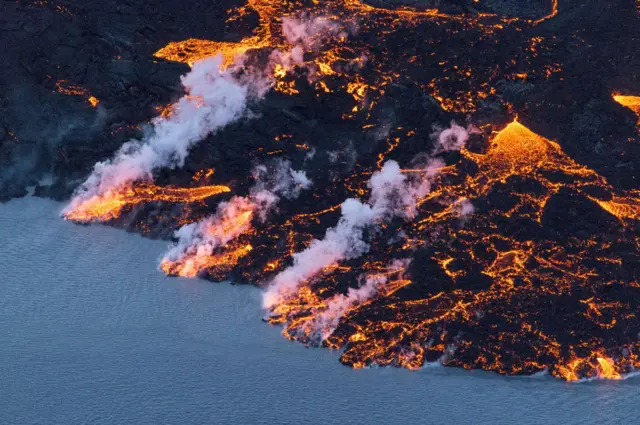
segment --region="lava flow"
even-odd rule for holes
[[[255,204],[245,201],[241,198],[234,198],[223,210],[219,217],[201,224],[203,236],[209,243],[196,245],[187,249],[186,253],[176,258],[165,258],[162,262],[160,267],[166,274],[188,277],[195,277],[204,270],[214,275],[223,276],[228,273],[237,265],[238,261],[252,250],[251,244],[238,243],[236,240],[239,236],[248,234],[253,229],[251,224],[256,208]],[[223,249],[215,250],[221,244]]]
[[[435,189],[423,199],[420,217],[409,225],[404,245],[382,254],[414,258],[413,279],[399,278],[401,289],[347,305],[334,333],[318,340],[315,322],[331,308],[328,300],[340,293],[342,274],[352,275],[354,268],[365,274],[379,273],[386,268],[370,259],[348,267],[327,269],[318,281],[313,281],[295,296],[272,309],[271,323],[285,323],[285,336],[308,343],[321,343],[345,350],[340,360],[355,367],[377,364],[417,368],[425,362],[439,360],[446,365],[481,368],[509,374],[530,373],[548,370],[555,376],[570,380],[586,376],[613,378],[638,366],[640,361],[636,354],[640,348],[633,330],[637,328],[636,315],[621,291],[634,292],[640,289],[636,282],[622,288],[624,278],[619,271],[627,266],[624,259],[615,254],[620,244],[638,244],[626,227],[639,217],[640,197],[638,192],[618,193],[598,174],[568,158],[558,145],[535,134],[515,120],[492,138],[487,153],[479,154],[463,150],[463,161],[458,167],[444,170]],[[600,207],[622,222],[608,222],[609,232],[617,232],[619,239],[608,240],[600,234],[559,236],[545,228],[557,226],[547,222],[548,204],[563,198],[569,190],[581,195],[591,209]],[[461,227],[455,225],[458,215],[440,207],[447,197],[468,199],[482,211]],[[611,332],[621,332],[625,342],[608,352],[607,360],[602,360],[606,340]],[[572,308],[567,305],[576,293],[592,294],[589,302]],[[461,176],[459,168],[469,168],[465,161],[475,163],[475,172]],[[628,208],[612,209],[611,204],[625,204]],[[433,239],[433,231],[444,233]]]
[[[98,105],[100,101],[95,97],[89,94],[87,89],[83,87],[78,85],[70,84],[65,80],[60,80],[56,82],[56,89],[59,93],[67,95],[81,96],[86,98],[88,103],[94,108]]]
[[[500,16],[494,13],[458,14],[446,13],[436,9],[424,9],[405,7],[394,9],[375,7],[358,0],[334,0],[309,4],[304,1],[249,0],[245,6],[233,9],[229,23],[241,20],[255,12],[259,18],[259,23],[253,34],[237,42],[220,42],[196,39],[173,42],[154,53],[156,57],[190,64],[207,57],[221,54],[224,66],[228,66],[243,54],[256,49],[280,49],[293,39],[298,40],[303,33],[305,48],[319,50],[306,63],[309,81],[314,82],[318,93],[327,93],[333,90],[326,84],[335,85],[337,77],[346,81],[341,85],[358,103],[346,117],[353,117],[356,112],[370,111],[389,85],[403,76],[410,76],[418,72],[419,67],[439,68],[441,73],[452,75],[445,78],[435,78],[423,83],[423,89],[437,100],[446,111],[473,112],[479,102],[488,100],[496,96],[494,85],[501,76],[508,75],[510,79],[523,79],[531,81],[555,77],[562,71],[559,64],[548,60],[546,53],[556,41],[553,37],[533,37],[526,41],[527,45],[520,53],[520,60],[503,57],[499,51],[491,51],[486,64],[472,64],[463,54],[452,61],[450,47],[438,41],[443,37],[451,38],[451,45],[456,45],[472,31],[478,39],[477,48],[493,49],[498,39],[507,33],[515,39],[521,38],[523,28],[531,28],[558,15],[557,0],[550,1],[549,13],[534,19]],[[433,39],[419,39],[433,51],[422,57],[412,48],[407,52],[390,50],[387,46],[407,42],[404,38],[408,29],[418,32],[427,28],[438,33]],[[276,90],[286,94],[298,94],[294,80],[283,81],[286,73],[278,75]],[[372,37],[384,37],[385,43],[371,46],[366,40]],[[332,36],[321,47],[317,39],[328,33]],[[352,72],[365,69],[370,74],[366,82],[362,78],[362,72]],[[348,34],[354,41],[347,46],[341,44]],[[318,31],[318,19],[330,24]]]
[[[105,190],[73,204],[65,217],[80,222],[111,221],[142,203],[160,201],[185,205],[160,205],[153,215],[167,218],[196,209],[188,204],[231,190],[227,187],[163,188],[168,168],[212,168],[233,180],[234,194],[199,207],[196,221],[162,220],[174,232],[174,243],[159,267],[169,275],[255,283],[263,288],[267,322],[283,326],[285,337],[307,344],[341,350],[340,362],[355,368],[377,365],[417,369],[429,362],[512,375],[545,372],[569,382],[586,378],[619,379],[640,367],[640,238],[640,191],[633,175],[633,156],[619,147],[634,149],[638,130],[604,88],[596,102],[555,95],[576,70],[574,51],[590,45],[579,30],[567,35],[547,30],[563,13],[556,0],[517,16],[497,13],[482,1],[441,9],[376,7],[359,0],[303,1],[248,0],[247,5],[232,9],[227,25],[245,25],[257,16],[258,22],[250,35],[236,42],[190,39],[172,42],[155,52],[157,58],[190,64],[192,71],[183,78],[186,96],[162,110],[155,139],[144,140],[133,153],[123,148],[117,161],[101,163],[100,171],[115,164],[144,164],[124,190]],[[598,137],[592,146],[567,137],[563,121],[573,117],[576,134]],[[640,98],[615,94],[614,100],[640,115]],[[97,176],[108,182],[120,175],[111,170]],[[140,184],[139,176],[154,176],[154,184]],[[537,110],[548,114],[536,121]]]
[[[620,95],[614,95],[613,97],[615,101],[634,112],[638,117],[638,122],[640,125],[640,96]]]
[[[124,209],[143,203],[160,201],[174,203],[188,203],[197,202],[222,193],[230,192],[230,187],[218,185],[189,188],[161,187],[151,184],[139,183],[121,190],[107,192],[103,194],[93,196],[76,204],[72,204],[64,215],[66,219],[81,222],[89,222],[96,221],[103,222],[118,218]]]

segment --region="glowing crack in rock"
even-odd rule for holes
[[[472,115],[483,102],[497,103],[510,118],[517,114],[515,106],[499,96],[504,80],[519,85],[562,78],[563,67],[548,54],[557,38],[532,32],[560,14],[557,0],[550,1],[548,14],[537,19],[499,16],[487,13],[448,14],[436,9],[374,7],[357,0],[304,3],[251,0],[231,12],[231,21],[256,13],[260,21],[251,35],[237,42],[189,39],[170,43],[155,53],[156,57],[189,64],[193,71],[182,79],[188,94],[174,104],[159,109],[155,136],[126,146],[114,160],[99,164],[66,216],[77,221],[107,221],[125,212],[128,206],[156,200],[187,204],[235,189],[233,197],[223,197],[196,220],[175,226],[174,242],[159,266],[168,275],[251,282],[263,287],[267,322],[283,326],[283,335],[304,344],[341,349],[340,362],[356,368],[378,365],[417,369],[428,363],[488,370],[504,374],[531,374],[544,371],[567,381],[623,378],[640,365],[634,305],[630,300],[640,296],[640,285],[633,271],[638,242],[635,230],[640,216],[640,190],[619,190],[604,176],[570,157],[559,143],[532,131],[519,118],[484,133],[454,124],[431,138],[420,125],[402,127],[380,113],[398,98],[418,93],[420,102],[457,117]],[[324,153],[294,131],[306,119],[289,110],[282,112],[292,120],[274,136],[278,149],[254,149],[252,160],[305,155],[297,172],[288,166],[263,170],[262,179],[239,175],[237,185],[180,189],[152,185],[155,169],[181,167],[192,145],[232,121],[243,119],[249,93],[269,91],[279,98],[302,96],[323,100],[333,95],[341,100],[336,122],[361,129],[370,150],[362,153],[344,146]],[[470,34],[487,45],[498,45],[507,36],[518,40],[517,59],[453,52],[446,46],[465,45]],[[313,187],[303,170],[318,154],[336,167],[353,158],[347,175],[338,174],[324,187]],[[426,28],[435,31],[434,39],[419,39],[431,50],[424,57],[411,46],[411,34]],[[639,97],[615,94],[614,100],[640,115]],[[432,70],[432,79],[404,87],[409,79],[425,66]],[[212,176],[205,170],[193,177],[199,183]],[[386,46],[407,44],[401,54]],[[471,136],[487,144],[480,146],[469,143]],[[241,76],[260,76],[259,82],[244,80]],[[597,225],[580,227],[581,219]]]
[[[185,188],[160,187],[151,184],[136,184],[121,191],[109,192],[91,197],[79,204],[65,215],[67,219],[80,222],[105,221],[118,218],[125,207],[130,207],[142,203],[155,202],[159,201],[177,203],[188,203],[197,202],[222,193],[231,192],[229,187],[220,185]]]

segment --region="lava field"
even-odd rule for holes
[[[4,201],[31,193],[67,202],[62,218],[82,224],[101,223],[172,242],[158,269],[169,275],[253,284],[263,289],[266,322],[283,327],[285,338],[341,351],[340,362],[353,367],[392,366],[416,369],[430,363],[516,375],[544,372],[565,380],[624,378],[640,367],[640,73],[640,2],[579,0],[397,0],[226,0],[222,2],[153,0],[142,6],[132,1],[21,1],[3,2],[0,29],[7,58],[0,66],[0,199]]]

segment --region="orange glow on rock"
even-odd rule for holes
[[[177,42],[172,42],[154,53],[154,56],[168,60],[185,63],[191,66],[196,62],[203,59],[221,54],[223,59],[222,66],[225,68],[233,64],[235,59],[250,49],[265,47],[255,39],[251,39],[237,43],[231,42],[219,42],[197,39],[188,39],[188,40]]]
[[[638,117],[638,121],[640,124],[640,96],[618,95],[614,94],[613,99],[618,103],[634,112]]]
[[[249,244],[226,250],[218,254],[210,255],[189,255],[176,262],[172,262],[168,260],[163,260],[160,267],[166,274],[186,277],[196,277],[201,271],[211,269],[219,269],[218,272],[231,270],[238,262],[243,257],[252,251],[253,247]]]
[[[65,214],[66,219],[79,222],[106,221],[118,218],[125,207],[147,202],[161,201],[179,203],[187,203],[199,201],[218,194],[230,192],[230,188],[226,186],[205,186],[193,188],[164,188],[150,184],[136,184],[132,186],[118,191],[110,191],[101,195],[95,195],[82,201]]]
[[[605,379],[621,379],[620,375],[615,368],[615,364],[613,360],[608,358],[598,357],[597,361],[599,365],[598,372],[598,377]]]

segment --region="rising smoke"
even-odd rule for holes
[[[261,98],[273,84],[278,73],[285,72],[296,65],[303,65],[304,48],[313,47],[328,37],[335,36],[338,30],[336,24],[327,18],[301,19],[291,17],[283,19],[283,33],[290,46],[289,50],[273,50],[264,68],[245,66],[246,56],[239,57],[233,66],[224,68],[222,55],[197,61],[193,66],[191,72],[181,78],[186,94],[170,108],[171,115],[156,118],[152,123],[152,130],[141,140],[133,140],[124,144],[112,159],[97,163],[88,179],[80,186],[70,204],[62,214],[67,214],[76,209],[88,200],[121,190],[140,180],[151,180],[155,169],[182,167],[193,145],[204,138],[248,114],[247,107],[251,100]]]
[[[347,37],[348,33],[342,26],[342,24],[330,17],[320,16],[315,17],[282,17],[282,33],[286,40],[291,45],[299,45],[307,49],[316,49],[321,45],[322,41],[328,38],[343,38]]]
[[[437,142],[431,155],[437,155],[444,152],[459,150],[465,145],[469,138],[469,134],[477,134],[481,132],[478,129],[472,126],[465,128],[456,124],[455,122],[451,122],[450,127],[446,129],[437,129],[433,136],[436,138]]]
[[[368,251],[369,246],[363,239],[365,229],[385,222],[395,217],[411,218],[416,214],[417,201],[429,193],[433,178],[445,164],[439,158],[429,158],[418,173],[411,173],[410,177],[403,173],[398,163],[392,160],[386,161],[381,170],[373,174],[368,184],[371,191],[369,201],[365,203],[355,199],[346,199],[341,206],[341,216],[336,226],[327,229],[323,240],[314,240],[306,250],[293,254],[293,264],[274,277],[264,294],[263,305],[266,309],[270,309],[293,296],[301,285],[318,275],[323,269],[342,261],[359,257]],[[442,152],[461,149],[468,138],[468,132],[459,126],[452,124],[451,128],[441,132],[437,138],[435,152]],[[467,206],[460,211],[468,214],[471,208]]]
[[[73,208],[88,198],[125,187],[138,180],[151,180],[153,170],[162,167],[176,168],[183,165],[191,147],[198,141],[242,116],[246,109],[249,96],[254,92],[251,80],[244,81],[236,77],[232,70],[221,70],[222,57],[218,56],[197,62],[190,73],[181,78],[186,94],[172,108],[173,113],[167,118],[159,117],[153,121],[153,128],[149,135],[142,140],[135,140],[125,143],[113,158],[96,164],[92,173],[85,183],[80,187],[69,208]]]
[[[175,232],[178,241],[165,256],[162,262],[161,267],[170,269],[184,276],[195,276],[203,269],[207,259],[212,256],[217,248],[223,247],[227,244],[253,228],[252,223],[254,219],[265,221],[269,212],[273,210],[281,197],[292,199],[297,197],[302,189],[307,189],[311,186],[311,182],[303,171],[292,170],[290,161],[277,160],[269,167],[262,165],[255,167],[253,175],[255,182],[248,196],[235,196],[229,201],[220,203],[215,214],[199,222],[186,225]]]
[[[360,276],[360,280],[363,282],[358,288],[349,288],[347,294],[338,294],[323,302],[324,306],[321,310],[314,311],[309,320],[304,323],[303,330],[307,335],[311,335],[311,339],[320,342],[326,340],[336,329],[341,319],[348,311],[361,305],[377,295],[384,292],[389,276],[395,274],[399,279],[403,279],[403,271],[407,269],[411,261],[410,259],[397,259],[387,266],[387,270],[385,274],[381,274],[369,276]]]

